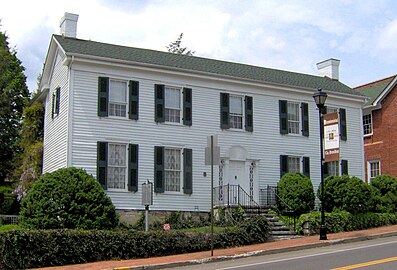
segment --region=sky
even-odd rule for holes
[[[15,50],[24,67],[29,91],[34,92],[37,88],[37,76],[41,73],[47,52],[51,35],[60,33],[59,22],[65,12],[78,14],[77,38],[128,46],[165,51],[167,46],[183,32],[182,46],[194,51],[196,56],[309,74],[319,75],[316,64],[330,58],[340,59],[340,81],[351,87],[355,87],[361,85],[397,74],[397,1],[393,0],[282,0],[119,0],[34,0],[0,0],[0,31],[7,33],[10,47]]]

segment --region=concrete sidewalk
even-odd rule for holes
[[[383,227],[358,231],[328,234],[328,240],[319,240],[319,235],[311,236],[307,236],[291,239],[246,246],[224,249],[218,249],[214,250],[214,256],[210,256],[212,252],[208,251],[150,258],[119,261],[107,261],[67,266],[57,267],[39,268],[49,270],[105,270],[150,269],[159,269],[167,267],[189,265],[215,261],[225,260],[234,258],[277,253],[312,248],[349,242],[360,241],[382,237],[397,236],[397,225]]]

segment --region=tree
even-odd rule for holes
[[[181,33],[179,37],[178,37],[176,41],[172,42],[167,46],[166,47],[169,53],[170,52],[176,54],[183,54],[189,56],[193,56],[195,52],[196,51],[187,50],[187,47],[181,47],[182,37],[183,39],[183,33]]]
[[[29,93],[26,84],[26,76],[23,74],[24,68],[16,55],[16,51],[9,48],[8,38],[4,33],[0,31],[0,115],[0,185],[2,185],[9,174],[14,168],[14,159],[20,151],[20,148],[18,142],[20,135],[21,122],[23,109],[28,101]]]

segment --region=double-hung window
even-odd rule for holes
[[[310,178],[310,158],[308,157],[303,156],[298,156],[290,155],[292,156],[285,155],[281,155],[280,158],[280,179],[284,174],[289,173],[302,173],[308,177]]]
[[[300,165],[301,160],[300,157],[290,156],[288,156],[288,172],[294,173],[298,173],[301,172]]]
[[[180,192],[181,190],[181,175],[182,171],[181,160],[181,149],[173,148],[166,148],[164,149],[165,161],[165,169],[164,167],[165,175],[165,191],[168,192]]]
[[[301,134],[306,137],[309,136],[309,116],[308,103],[293,102],[285,100],[279,100],[279,110],[280,130],[280,134]]]
[[[165,122],[169,122],[180,123],[181,119],[181,89],[176,87],[165,86]]]
[[[328,162],[324,165],[327,166],[328,166],[328,174],[332,176],[339,176],[339,161],[330,161],[332,162]]]
[[[369,135],[373,134],[372,133],[372,114],[370,113],[371,114],[367,114],[363,116],[363,126],[364,136]]]
[[[379,160],[374,160],[376,161],[369,161],[368,164],[368,174],[370,182],[373,178],[374,178],[380,175],[381,175],[381,171],[380,162]]]
[[[243,129],[243,98],[242,96],[238,96],[230,95],[230,128],[239,129]]]
[[[300,104],[298,103],[292,102],[288,102],[288,133],[295,134],[299,134],[300,132],[300,113],[299,115],[300,108]]]
[[[109,143],[108,146],[108,159],[107,182],[107,187],[110,189],[126,189],[127,167],[127,145],[123,144]]]
[[[127,82],[125,81],[110,80],[109,83],[109,116],[126,117],[127,113]]]

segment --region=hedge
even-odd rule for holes
[[[325,213],[325,221],[328,233],[333,233],[345,231],[350,231],[359,230],[397,224],[397,214],[391,213],[368,213],[352,214],[346,211],[337,211],[330,213]],[[321,212],[312,212],[312,213],[301,215],[302,216],[298,219],[296,231],[302,235],[304,227],[306,223],[310,232],[314,233],[318,233],[320,227],[321,221]]]
[[[117,260],[187,253],[211,249],[210,234],[206,233],[171,231],[151,231],[147,232],[133,231],[75,230],[71,229],[57,230],[40,230],[18,229],[0,233],[0,269],[21,269],[83,263],[107,260]],[[266,241],[269,234],[269,227],[265,218],[261,216],[242,223],[241,226],[228,228],[222,233],[213,234],[214,248],[222,248]]]

